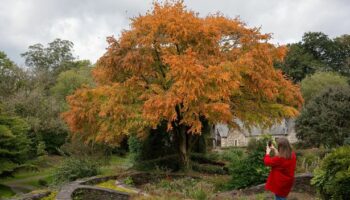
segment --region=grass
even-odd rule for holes
[[[115,180],[108,180],[110,181],[103,182],[96,185],[96,186],[104,188],[106,188],[122,192],[133,194],[138,193],[138,191],[123,187],[118,186],[115,184]]]
[[[52,176],[54,171],[56,167],[63,159],[62,157],[58,156],[48,156],[31,162],[34,162],[31,164],[38,166],[38,170],[21,170],[17,172],[11,177],[6,178],[1,180],[1,183],[5,186],[9,188],[11,187],[16,189],[19,192],[24,192],[24,193],[35,190],[46,188],[46,186],[39,183],[40,182],[44,183],[44,182],[48,183],[52,183]],[[10,193],[5,191],[4,187],[0,188],[0,196],[6,195],[9,197],[15,195],[15,192]]]
[[[40,200],[55,200],[58,192],[56,191],[52,191],[49,196],[43,198]]]
[[[131,157],[128,155],[127,155],[123,157],[117,156],[112,156],[110,160],[109,161],[108,165],[105,165],[100,168],[100,171],[102,175],[114,175],[126,170],[132,167],[133,164],[132,163]]]
[[[11,188],[5,185],[0,184],[0,198],[7,198],[12,196],[16,194],[11,190]]]
[[[150,195],[145,197],[145,196],[136,197],[133,199],[188,199],[203,200],[211,198],[215,192],[215,186],[212,184],[204,180],[199,180],[187,177],[183,178],[171,180],[173,179],[164,179],[157,183],[143,185],[143,189]]]

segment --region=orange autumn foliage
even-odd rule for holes
[[[219,14],[210,15],[203,18],[196,13],[187,9],[181,1],[154,3],[153,10],[132,19],[130,30],[123,31],[119,39],[108,37],[109,46],[106,53],[99,59],[93,73],[97,86],[93,88],[84,88],[77,90],[68,100],[71,109],[62,115],[74,134],[82,137],[87,141],[95,141],[113,145],[118,145],[125,136],[133,133],[144,134],[150,128],[155,128],[162,122],[167,122],[169,132],[180,126],[185,126],[187,134],[200,134],[202,129],[201,117],[213,124],[218,123],[227,123],[235,126],[233,119],[237,117],[248,125],[256,123],[270,124],[279,119],[296,116],[303,102],[299,88],[283,76],[282,72],[274,69],[273,65],[275,61],[283,59],[286,52],[286,47],[282,46],[277,47],[269,42],[270,35],[260,33],[258,28],[249,28],[238,19],[231,19]]]

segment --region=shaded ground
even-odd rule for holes
[[[50,156],[44,158],[36,163],[35,164],[39,169],[35,171],[20,171],[17,173],[15,173],[13,177],[9,177],[5,179],[0,180],[3,185],[10,188],[14,192],[9,196],[7,191],[0,188],[0,197],[10,197],[16,194],[23,194],[35,190],[46,188],[46,186],[39,183],[39,181],[49,183],[52,178],[52,174],[55,168],[63,159],[62,157],[58,156]]]
[[[274,200],[274,196],[273,194],[268,192],[266,192],[262,193],[249,195],[241,195],[233,196],[229,193],[222,194],[213,198],[215,200],[229,200],[233,199],[238,200]],[[314,200],[319,199],[313,195],[307,193],[291,192],[288,197],[288,200]]]

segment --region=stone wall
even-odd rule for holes
[[[104,200],[126,200],[130,199],[130,196],[128,194],[120,192],[117,192],[113,190],[109,189],[101,188],[97,189],[96,187],[86,186],[78,188],[73,192],[72,197],[79,199],[86,200],[95,200],[99,199]]]
[[[248,142],[248,138],[246,137],[240,132],[236,130],[230,130],[230,131],[227,137],[225,138],[221,138],[221,147],[226,147],[239,146],[237,147],[247,146]]]
[[[307,173],[303,174],[299,174],[295,176],[295,181],[292,190],[294,192],[306,193],[311,194],[316,194],[316,189],[312,186],[311,186],[310,182],[314,175]],[[221,193],[217,194],[216,196],[220,199],[219,197],[224,196],[231,196],[233,200],[234,198],[238,196],[243,194],[246,195],[258,194],[264,192],[265,190],[265,184],[262,184],[248,188],[240,190],[234,190],[229,192]]]

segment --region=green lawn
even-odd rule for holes
[[[38,161],[34,161],[36,166],[38,166],[38,170],[23,170],[19,171],[12,176],[14,177],[9,177],[0,180],[3,185],[0,188],[0,197],[8,197],[12,196],[16,193],[25,193],[34,190],[46,188],[46,186],[40,184],[39,181],[43,183],[44,182],[48,183],[52,182],[52,176],[56,166],[64,159],[59,156],[49,156]]]
[[[127,155],[123,157],[117,156],[112,156],[108,164],[109,165],[102,166],[100,170],[102,175],[114,175],[118,173],[119,172],[126,170],[131,167],[132,167],[132,163],[130,155]]]
[[[54,170],[60,163],[64,158],[59,156],[49,156],[39,161],[34,161],[36,166],[38,166],[38,170],[23,170],[16,173],[11,177],[6,178],[1,180],[2,185],[0,185],[0,197],[8,197],[12,196],[17,193],[24,193],[35,190],[47,188],[38,182],[45,182],[49,184],[52,182]],[[112,175],[122,171],[126,170],[132,166],[130,156],[121,157],[119,156],[112,156],[108,163],[101,167],[101,175]],[[13,190],[10,189],[13,188]]]
[[[0,198],[7,198],[12,196],[16,194],[11,190],[11,188],[5,185],[1,185],[0,183]]]

